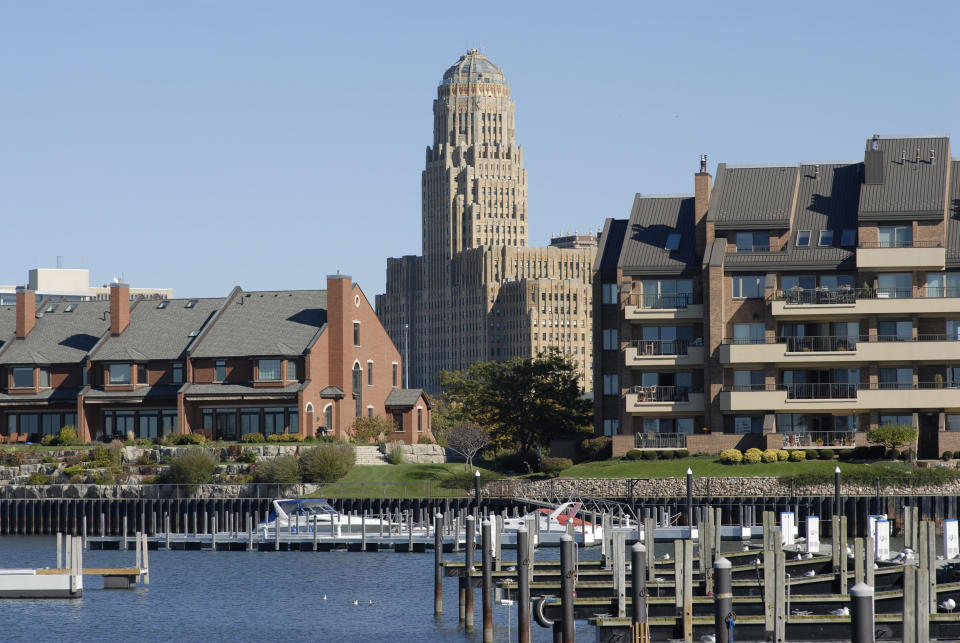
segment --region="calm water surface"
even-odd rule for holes
[[[82,600],[0,600],[0,641],[386,641],[482,641],[480,593],[476,594],[475,632],[467,635],[458,624],[456,579],[444,580],[444,618],[433,620],[433,554],[310,552],[216,552],[150,551],[151,585],[133,590],[103,590],[100,577],[86,577]],[[0,568],[56,566],[55,537],[0,537]],[[84,553],[84,567],[134,566],[134,551],[88,551]],[[495,641],[516,640],[516,608],[494,605]],[[533,641],[552,641],[551,631],[532,623]],[[578,623],[578,640],[593,640],[593,630],[585,623]],[[549,549],[537,553],[537,559],[558,558],[559,550]],[[599,557],[599,547],[580,552],[583,559]],[[507,629],[509,609],[512,628]]]

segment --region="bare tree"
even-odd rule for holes
[[[481,426],[471,422],[456,423],[446,431],[446,446],[466,459],[465,469],[472,470],[473,466],[473,460],[476,454],[490,443],[491,439],[489,432]]]

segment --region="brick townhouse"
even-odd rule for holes
[[[607,220],[600,243],[595,278],[595,431],[615,437],[616,448],[685,448],[714,452],[732,446],[832,448],[864,444],[864,431],[882,424],[905,423],[918,428],[918,455],[929,458],[960,447],[960,161],[952,160],[947,136],[901,137],[873,136],[867,140],[862,160],[757,166],[719,164],[715,186],[703,158],[690,195],[636,196],[629,220]]]
[[[38,302],[34,293],[24,288],[17,289],[15,306],[0,307],[0,366],[3,386],[0,395],[0,430],[5,438],[36,441],[71,424],[83,440],[154,438],[172,433],[201,433],[212,439],[237,440],[247,433],[344,436],[357,417],[389,417],[395,429],[389,438],[410,443],[432,437],[429,404],[422,391],[400,389],[401,358],[361,290],[347,275],[329,275],[325,291],[245,291],[237,286],[226,298],[160,299],[131,298],[128,284],[111,284],[109,301]]]

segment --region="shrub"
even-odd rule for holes
[[[445,488],[452,489],[457,489],[473,493],[475,482],[475,471],[481,471],[480,482],[482,486],[488,482],[500,478],[497,474],[485,470],[477,469],[473,472],[465,471],[451,471],[444,475],[440,479],[440,485]]]
[[[554,457],[543,459],[540,464],[540,471],[550,477],[555,477],[561,473],[564,470],[572,466],[573,464],[572,460],[568,458]]]
[[[867,432],[867,440],[871,443],[881,445],[895,452],[898,447],[913,443],[917,438],[917,430],[910,425],[902,424],[887,424],[878,427]]]
[[[675,451],[674,450],[675,457],[680,459],[689,457],[689,451],[686,449],[679,449]]]
[[[53,445],[55,440],[56,440],[55,436],[51,435],[44,435],[41,439],[41,445],[48,446]]]
[[[263,443],[266,441],[263,435],[259,432],[243,434],[241,438],[241,442],[246,443]]]
[[[952,459],[953,457],[953,453],[954,452],[947,450],[943,452],[942,457],[943,461],[948,461]]]
[[[908,461],[910,454],[910,449],[899,450],[896,457],[902,461]]]
[[[778,457],[777,450],[771,448],[763,451],[762,456],[762,461],[765,463],[774,463],[778,461]]]
[[[108,446],[99,446],[94,448],[92,455],[92,462],[96,467],[107,468],[119,468],[122,463],[122,446],[118,443],[112,443]]]
[[[832,460],[835,455],[833,449],[826,448],[820,450],[820,458],[823,460]]]
[[[853,455],[853,450],[848,448],[839,449],[838,456],[840,460],[850,460]]]
[[[798,449],[799,450],[794,450],[790,451],[790,462],[801,462],[806,460],[806,452]]]
[[[373,417],[357,417],[350,429],[350,432],[354,441],[365,444],[383,439],[383,437],[393,431],[393,424],[380,416]]]
[[[141,466],[146,466],[154,464],[153,458],[145,453],[140,455],[137,459],[136,463]]]
[[[356,460],[356,451],[350,444],[323,444],[302,450],[299,457],[299,466],[302,478],[305,482],[324,483],[334,482],[344,477],[354,465]]]
[[[632,449],[625,454],[625,458],[629,460],[634,461],[642,459],[644,451],[637,449]]]
[[[253,451],[245,451],[242,455],[240,461],[247,463],[256,463],[258,459],[257,453]]]
[[[429,437],[424,435],[422,435],[418,437],[418,442],[416,443],[423,445],[430,445],[434,444],[433,440]]]
[[[207,484],[212,481],[214,472],[218,464],[218,459],[213,453],[206,449],[198,449],[188,451],[171,459],[166,475],[166,479],[169,483],[186,485],[191,489],[200,484]]]
[[[881,459],[885,457],[887,450],[885,446],[879,445],[873,445],[868,448],[868,459]]]
[[[260,483],[270,483],[293,484],[301,482],[301,472],[297,458],[291,455],[284,455],[263,462],[256,467],[254,473],[254,481]]]
[[[398,445],[390,449],[388,456],[390,463],[395,465],[399,465],[404,463],[404,457],[403,450],[402,446]]]
[[[33,485],[44,485],[48,484],[48,476],[43,473],[35,473],[30,475],[28,482],[28,484]]]
[[[174,444],[179,445],[197,445],[202,444],[206,441],[206,437],[201,434],[187,433],[189,434],[175,434]]]
[[[779,462],[784,462],[789,460],[789,452],[784,449],[777,449],[777,458]]]
[[[864,460],[869,458],[870,454],[870,447],[864,446],[858,446],[853,449],[852,457],[853,459]]]
[[[747,464],[757,464],[762,460],[762,456],[763,452],[757,448],[749,448],[743,455],[743,462]]]
[[[662,450],[658,452],[657,451],[659,459],[665,460],[674,459],[675,455],[674,450]]]
[[[579,446],[579,458],[584,461],[595,460],[604,460],[612,457],[612,439],[607,436],[601,436],[597,437],[584,439]]]
[[[720,453],[720,461],[725,464],[740,464],[743,460],[743,455],[740,450],[731,448],[724,450]]]
[[[72,477],[79,474],[83,474],[84,470],[82,466],[78,465],[74,465],[63,468],[62,472],[65,476]]]
[[[657,459],[657,452],[652,450],[642,450],[642,458],[645,460],[653,460]]]
[[[815,449],[807,449],[805,452],[805,456],[806,460],[815,460],[820,459],[820,455],[819,450]]]
[[[23,452],[21,451],[11,449],[9,450],[3,449],[5,450],[0,451],[0,462],[3,466],[14,467],[19,467],[23,462]]]
[[[298,433],[285,433],[283,434],[271,434],[266,437],[266,442],[276,443],[303,442],[303,436]]]

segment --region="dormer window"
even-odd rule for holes
[[[50,374],[49,369],[45,368],[38,368],[38,388],[50,388]]]
[[[14,367],[12,370],[13,388],[34,388],[34,376],[32,367]]]
[[[800,230],[797,234],[796,247],[808,247],[810,242],[811,230]]]
[[[818,246],[823,247],[832,247],[833,243],[833,239],[834,235],[832,230],[821,230],[819,238]]]
[[[108,367],[108,384],[115,385],[131,384],[131,364],[127,363],[123,363],[121,364],[110,364]]]
[[[190,309],[194,308],[197,303],[198,300],[194,299],[191,299],[186,303],[185,308]]]
[[[258,362],[258,381],[279,381],[282,379],[281,372],[281,365],[282,361],[278,359],[260,359]]]
[[[769,252],[770,248],[770,237],[768,232],[738,232],[736,235],[736,245],[738,253],[747,252]]]
[[[852,247],[856,245],[856,229],[843,229],[840,245],[843,247]]]
[[[44,314],[45,313],[51,313],[55,312],[58,306],[58,304],[51,304],[45,308]]]
[[[73,312],[76,308],[76,304],[74,303],[69,303],[65,308],[63,312],[68,313],[69,313]]]
[[[297,372],[297,359],[288,359],[287,362],[287,368],[286,379],[293,381],[298,379]]]
[[[165,309],[168,305],[169,302],[167,300],[163,300],[158,303],[157,308],[158,309]]]

